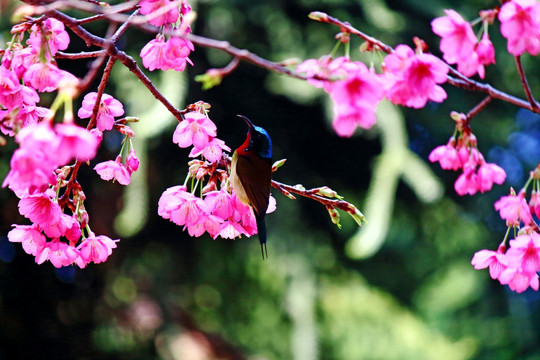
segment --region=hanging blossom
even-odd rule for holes
[[[139,2],[140,12],[143,15],[148,15],[149,19],[149,23],[153,25],[158,26],[175,23],[179,19],[180,12],[175,0],[142,0]]]
[[[10,163],[10,169],[1,187],[8,187],[18,195],[29,193],[35,190],[41,191],[56,182],[55,170],[59,167],[74,159],[88,161],[94,158],[100,141],[94,134],[87,130],[74,124],[57,124],[54,128],[48,123],[41,122],[27,126],[17,134],[16,139],[20,146],[13,154]]]
[[[417,108],[421,108],[425,106],[428,100],[436,102],[441,102],[445,100],[447,95],[443,88],[438,85],[446,82],[448,70],[447,66],[440,60],[434,56],[429,54],[415,54],[413,50],[407,45],[398,45],[393,53],[388,55],[385,59],[385,83],[386,97],[395,104],[399,104],[410,107]]]
[[[492,189],[493,184],[502,184],[506,179],[506,173],[501,167],[493,163],[488,163],[477,147],[477,142],[476,138],[465,123],[466,121],[464,115],[454,113],[452,116],[457,119],[457,125],[458,129],[466,128],[466,131],[461,131],[458,139],[452,136],[446,145],[441,145],[432,150],[428,158],[432,162],[439,162],[442,169],[456,171],[461,169],[462,172],[454,184],[454,189],[458,195],[473,195],[479,192],[483,193]]]
[[[124,108],[120,101],[116,100],[110,95],[104,93],[102,95],[98,109],[97,120],[97,127],[100,131],[111,130],[114,125],[114,117],[122,116],[124,113]],[[78,112],[78,116],[82,119],[89,118],[92,116],[97,97],[97,92],[92,92],[85,95],[83,99],[82,105]]]
[[[508,285],[511,290],[521,293],[530,287],[535,290],[539,290],[539,277],[537,273],[540,269],[540,235],[535,232],[519,235],[514,239],[509,241],[510,248],[505,252],[505,246],[501,245],[497,251],[485,250],[478,251],[473,257],[471,263],[477,270],[489,267],[491,279],[497,279],[502,285]]]
[[[217,127],[206,115],[199,112],[191,112],[184,114],[184,120],[179,123],[174,132],[172,141],[182,148],[193,146],[193,148],[189,155],[191,157],[195,157],[202,155],[209,161],[213,162],[217,161],[221,158],[223,150],[227,151],[231,150],[224,142],[216,137],[216,133]]]
[[[193,65],[192,61],[188,58],[190,54],[194,49],[193,43],[184,37],[174,36],[167,38],[162,34],[157,34],[156,38],[147,43],[141,50],[140,55],[142,59],[144,67],[151,71],[158,69],[163,71],[172,69],[176,71],[184,71],[187,64]],[[142,14],[148,14],[151,18],[150,23],[159,26],[166,25],[172,30],[185,35],[191,33],[190,22],[193,19],[187,15],[191,13],[191,8],[186,1],[182,1],[181,5],[179,9],[175,1],[155,0],[143,0],[140,4]],[[180,23],[178,27],[175,27],[170,24],[176,23],[180,17]],[[165,12],[164,9],[170,9]]]
[[[198,187],[189,188],[185,185],[179,185],[171,187],[164,191],[158,202],[158,215],[182,227],[193,237],[198,237],[207,232],[214,240],[218,237],[232,239],[243,236],[250,236],[257,233],[256,219],[250,206],[243,204],[237,197],[228,181],[229,174],[224,170],[217,168],[223,156],[223,151],[229,152],[230,148],[221,140],[216,137],[217,129],[215,125],[208,117],[206,109],[207,104],[197,103],[194,110],[186,113],[173,134],[173,142],[182,148],[192,147],[189,157],[203,156],[204,160],[190,160],[189,172],[187,181],[206,183]],[[270,203],[267,212],[275,211],[275,199],[270,196]]]
[[[540,236],[537,225],[534,221],[533,215],[539,218],[538,194],[537,190],[540,186],[540,166],[531,172],[530,177],[525,187],[521,189],[517,195],[512,188],[510,194],[502,197],[493,206],[499,213],[501,219],[505,220],[508,227],[507,234],[497,251],[487,250],[480,250],[474,256],[471,262],[475,269],[489,268],[491,278],[496,279],[503,285],[508,285],[511,290],[521,293],[530,287],[535,290],[539,290],[539,278],[537,273],[540,269]],[[526,190],[527,186],[532,183],[533,189],[527,202]],[[513,230],[517,235],[514,239],[507,241],[507,236]]]
[[[434,19],[431,24],[433,32],[441,37],[440,48],[443,53],[444,60],[449,64],[457,64],[457,70],[466,76],[472,76],[477,73],[483,79],[485,75],[484,65],[495,64],[494,49],[487,32],[484,32],[481,41],[478,42],[470,23],[466,21],[455,10],[445,10],[446,16]]]
[[[537,55],[540,51],[540,4],[535,0],[513,0],[504,3],[500,9],[498,17],[501,24],[501,33],[507,40],[507,48],[509,53],[516,56],[521,56],[524,52],[528,52],[532,55]]]
[[[447,97],[446,93],[439,84],[446,82],[448,69],[444,63],[433,55],[421,53],[417,54],[409,47],[405,45],[399,45],[393,53],[388,55],[385,60],[383,75],[376,74],[372,69],[368,69],[363,63],[350,61],[346,56],[333,59],[329,56],[324,56],[319,59],[309,59],[298,65],[297,72],[305,73],[309,83],[316,87],[322,87],[330,96],[334,104],[334,115],[333,126],[338,135],[346,137],[352,136],[357,127],[369,129],[376,123],[375,111],[379,102],[385,96],[395,104],[418,108],[425,106],[428,101],[442,102]]]
[[[298,65],[297,71],[306,73],[309,78],[308,82],[317,87],[322,87],[330,96],[334,104],[334,112],[333,127],[337,134],[344,137],[351,137],[358,126],[367,130],[372,127],[376,121],[375,111],[379,102],[384,96],[384,92],[380,76],[360,62],[351,61],[346,57],[340,57],[333,60],[329,57],[323,57],[319,60],[309,59]]]
[[[117,101],[105,94],[99,109],[96,129],[88,130],[73,123],[72,111],[66,111],[63,123],[53,124],[54,114],[52,110],[37,106],[40,99],[38,92],[59,91],[58,98],[67,104],[72,102],[79,79],[58,67],[54,58],[56,53],[67,48],[70,40],[63,23],[51,17],[14,26],[12,30],[13,38],[7,49],[3,51],[0,67],[0,129],[4,134],[15,137],[15,141],[18,145],[11,158],[9,171],[1,186],[11,188],[20,199],[18,205],[19,213],[30,221],[30,225],[13,224],[13,228],[8,234],[9,241],[21,243],[23,250],[34,257],[39,265],[49,260],[56,268],[75,264],[82,268],[92,262],[97,263],[105,261],[115,247],[117,241],[102,235],[96,236],[88,225],[88,214],[84,207],[85,194],[79,184],[72,178],[68,178],[75,167],[68,164],[74,160],[80,163],[91,161],[95,156],[102,137],[101,131],[113,128],[114,118],[123,114],[123,106]],[[80,117],[90,117],[96,97],[94,93],[86,95]],[[135,172],[139,165],[135,152],[131,152],[126,159],[126,167]],[[27,32],[29,32],[28,40],[23,44]]]
[[[34,124],[50,113],[47,109],[36,105],[40,98],[37,92],[50,92],[56,90],[61,83],[67,79],[75,78],[73,75],[57,67],[54,56],[58,50],[66,49],[69,44],[69,36],[61,22],[55,19],[49,18],[32,25],[30,29],[26,26],[15,26],[12,31],[15,39],[3,53],[0,69],[0,129],[5,135],[14,136],[21,129],[27,125]],[[26,46],[18,41],[22,40],[27,29],[30,33]]]

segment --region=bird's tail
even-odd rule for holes
[[[258,237],[260,244],[261,248],[261,252],[263,260],[268,258],[268,256],[266,244],[266,228],[265,221],[264,217],[260,218],[256,216],[256,221],[258,232]]]

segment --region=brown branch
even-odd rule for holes
[[[108,80],[116,59],[112,57],[108,57],[107,64],[104,70],[103,75],[98,88],[96,99],[93,109],[91,118],[87,126],[88,131],[89,130],[95,127],[97,123],[97,116],[99,115],[99,111],[101,104],[101,99],[104,93],[106,85],[108,82]]]
[[[104,50],[100,50],[104,53],[100,57],[94,60],[91,65],[89,72],[85,76],[80,82],[77,88],[79,93],[84,93],[90,86],[98,75],[100,69],[105,62],[106,58],[106,53]]]
[[[73,60],[91,58],[97,58],[106,55],[106,51],[104,50],[100,50],[96,51],[85,52],[73,53],[66,53],[59,51],[54,55],[55,59],[66,59]]]
[[[486,98],[485,98],[478,104],[466,114],[466,121],[468,122],[475,116],[485,107],[491,102],[492,98],[492,97],[488,95]]]
[[[307,190],[298,188],[294,186],[289,185],[278,182],[279,181],[272,180],[271,183],[272,187],[280,191],[286,196],[291,193],[295,194],[315,200],[322,204],[326,207],[337,208],[352,214],[354,214],[356,207],[348,202],[338,199],[330,199],[316,194],[314,193],[318,191],[315,189]]]
[[[309,15],[311,19],[318,21],[335,25],[340,27],[342,32],[347,32],[351,34],[355,35],[363,39],[370,44],[378,48],[388,54],[392,53],[394,50],[392,47],[386,44],[379,40],[364,33],[352,26],[347,22],[343,22],[338,19],[331,16],[325,13],[321,12],[313,12]]]
[[[522,65],[521,58],[520,56],[514,56],[515,61],[519,76],[526,96],[531,106],[531,108],[536,109],[539,107],[536,101],[535,101],[530,88]]]

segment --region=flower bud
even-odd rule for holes
[[[138,170],[139,166],[139,160],[134,150],[132,149],[131,149],[126,159],[126,163],[128,168],[133,172],[135,172]]]
[[[326,13],[318,11],[313,11],[308,15],[309,19],[317,21],[326,22],[328,21],[328,16]]]
[[[336,208],[332,206],[327,206],[327,209],[330,215],[332,221],[337,227],[341,229],[342,226],[341,225],[339,221],[340,219],[340,215]]]
[[[283,159],[276,161],[272,166],[272,172],[274,172],[279,168],[282,166],[283,166],[287,159]]]
[[[334,198],[343,199],[343,197],[341,196],[335,191],[331,189],[327,186],[322,186],[324,187],[317,188],[315,194],[329,198]]]
[[[357,209],[354,205],[350,204],[349,205],[349,209],[352,211],[349,211],[349,213],[359,226],[362,226],[364,222],[365,223],[367,224],[367,221],[365,217],[360,210]]]

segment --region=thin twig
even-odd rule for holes
[[[487,97],[486,97],[478,104],[466,114],[466,121],[468,122],[475,116],[486,106],[491,102],[492,98],[489,94]]]
[[[105,62],[106,58],[106,54],[107,54],[105,50],[100,50],[104,53],[100,57],[94,60],[91,64],[90,69],[83,79],[80,82],[77,88],[79,93],[84,93],[90,86],[98,75],[99,74],[99,70]]]
[[[515,61],[519,76],[526,96],[532,108],[534,109],[539,107],[535,100],[533,96],[526,77],[524,71],[521,60],[521,56],[514,56]]]
[[[68,59],[73,60],[89,58],[98,58],[98,57],[106,55],[106,51],[104,50],[99,50],[97,51],[86,52],[72,53],[66,53],[59,51],[54,55],[55,59]]]
[[[131,21],[132,21],[134,17],[138,15],[139,11],[138,9],[134,11],[129,17],[120,27],[114,34],[110,39],[111,41],[116,43],[116,42],[121,35],[126,31]]]
[[[272,187],[282,192],[288,197],[287,193],[291,193],[295,194],[315,200],[327,207],[333,207],[345,211],[349,213],[354,212],[354,206],[347,202],[339,199],[331,199],[321,196],[315,194],[313,190],[304,190],[290,185],[284,184],[274,180],[272,180],[271,183]]]
[[[96,99],[92,113],[91,118],[87,126],[88,131],[89,130],[95,127],[97,123],[97,117],[99,113],[99,109],[101,104],[101,99],[104,93],[106,85],[108,82],[108,80],[116,59],[112,57],[108,57],[107,64],[104,70],[103,75],[98,88]]]
[[[366,34],[352,26],[347,22],[343,22],[338,19],[331,16],[325,13],[321,12],[313,12],[309,17],[321,22],[328,23],[339,26],[342,30],[357,36],[363,39],[370,44],[378,48],[388,54],[392,53],[395,50],[390,46],[377,39]]]

